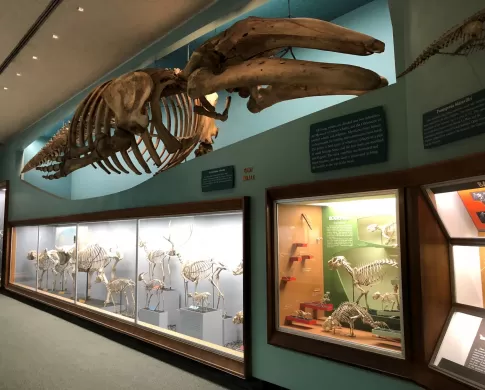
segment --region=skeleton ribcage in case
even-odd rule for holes
[[[195,282],[196,280],[200,280],[208,278],[212,273],[212,267],[213,265],[211,261],[203,260],[195,261],[183,266],[182,271],[183,276],[188,280]]]
[[[56,251],[55,250],[51,250],[46,254],[45,252],[41,252],[38,259],[39,263],[39,269],[42,270],[53,270],[59,263],[59,258]]]
[[[98,270],[108,265],[110,260],[105,249],[96,244],[89,246],[83,250],[79,251],[77,259],[78,261],[78,268],[80,272],[87,272],[91,270]],[[76,252],[74,249],[73,259],[75,258]]]
[[[121,278],[112,281],[108,283],[108,290],[112,293],[119,293],[123,291],[127,286],[134,286],[134,282],[129,279]]]
[[[383,280],[386,273],[385,267],[389,266],[397,268],[398,267],[397,262],[387,259],[377,260],[369,264],[362,266],[354,268],[354,276],[356,284],[363,286],[370,286]]]

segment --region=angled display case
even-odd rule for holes
[[[335,187],[321,183],[267,189],[268,269],[268,339],[271,344],[369,367],[384,369],[396,373],[403,373],[406,354],[405,321],[406,317],[405,276],[405,249],[402,244],[404,232],[404,191],[397,188],[374,188],[368,191],[354,192],[342,192],[338,190],[339,183]]]
[[[481,389],[485,389],[485,226],[485,177],[475,177],[466,179],[425,186],[424,190],[439,222],[448,236],[452,292],[452,309],[430,362],[430,367],[469,385]]]
[[[8,289],[122,331],[122,332],[180,353],[242,377],[249,376],[250,347],[246,342],[249,331],[248,318],[250,298],[248,248],[248,198],[88,214],[41,221],[12,222],[10,249]]]

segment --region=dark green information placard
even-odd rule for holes
[[[310,151],[311,169],[313,173],[335,170],[344,168],[378,163],[387,161],[388,155],[388,137],[387,126],[384,108],[381,106],[311,125],[310,131],[309,146]]]
[[[216,191],[234,188],[234,166],[227,166],[203,171],[202,172],[201,182],[202,192]]]
[[[485,133],[485,89],[427,113],[423,114],[423,141],[425,149],[433,148],[463,139]]]

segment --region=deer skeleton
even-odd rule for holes
[[[97,274],[96,281],[98,283],[102,283],[106,286],[107,292],[107,296],[104,302],[104,306],[106,307],[108,303],[112,302],[115,307],[114,294],[120,293],[124,295],[126,300],[126,309],[128,314],[129,303],[127,290],[130,291],[132,299],[133,305],[133,310],[132,314],[134,315],[134,304],[135,300],[134,291],[135,283],[133,280],[125,278],[118,278],[108,281],[103,269],[99,269]],[[121,306],[120,308],[120,314],[121,312]]]
[[[364,324],[368,324],[374,329],[380,328],[389,329],[388,325],[384,322],[378,321],[374,321],[373,319],[366,309],[353,302],[344,302],[333,312],[331,316],[327,317],[322,324],[323,330],[327,332],[333,331],[335,335],[335,328],[342,328],[342,323],[346,323],[349,325],[350,331],[349,337],[355,337],[354,328],[354,324],[357,319],[361,319]]]
[[[145,287],[146,295],[146,308],[149,309],[150,301],[155,291],[158,298],[158,303],[154,310],[158,310],[160,305],[160,301],[162,300],[162,312],[164,309],[164,301],[163,296],[164,284],[162,280],[158,279],[151,279],[147,281],[145,278],[146,272],[139,275],[138,280],[144,283]]]
[[[161,265],[162,271],[162,279],[164,279],[164,259],[168,256],[168,252],[162,249],[158,249],[150,250],[147,243],[144,241],[139,241],[139,247],[143,248],[145,252],[147,261],[149,262],[149,278],[152,279],[155,277],[155,272],[157,265]]]
[[[381,283],[386,273],[385,267],[399,268],[397,262],[393,260],[387,259],[376,260],[370,263],[357,267],[353,267],[344,256],[335,256],[328,261],[329,268],[332,270],[342,267],[349,273],[353,281],[353,287],[359,289],[361,293],[355,302],[358,304],[361,298],[365,298],[366,307],[369,308],[368,303],[367,296],[369,292],[369,288],[378,283]]]
[[[377,39],[325,21],[307,18],[290,18],[284,19],[250,17],[236,23],[225,31],[207,41],[193,53],[184,69],[141,69],[106,82],[95,88],[79,105],[70,123],[66,125],[23,167],[22,174],[34,168],[48,174],[44,178],[51,180],[60,178],[88,165],[98,166],[108,173],[129,173],[117,156],[121,156],[128,168],[136,174],[141,174],[130,157],[129,151],[146,173],[152,173],[146,161],[151,159],[160,172],[181,164],[199,143],[196,156],[212,151],[213,138],[219,133],[214,120],[227,120],[231,100],[228,96],[223,113],[216,113],[217,92],[223,90],[236,93],[243,98],[249,98],[247,105],[250,112],[257,113],[281,101],[313,96],[336,95],[360,95],[388,85],[387,80],[370,70],[351,65],[323,63],[279,58],[278,54],[287,47],[302,47],[365,56],[383,52],[386,45]],[[162,151],[158,152],[160,142],[164,143]],[[143,152],[138,148],[142,142],[144,146]],[[161,118],[164,107],[165,121]]]

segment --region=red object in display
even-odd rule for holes
[[[285,282],[292,281],[296,281],[296,277],[282,277],[282,281],[287,281]]]
[[[309,245],[306,243],[295,243],[294,245],[297,247],[306,247]]]
[[[303,260],[313,259],[315,257],[312,255],[305,255],[301,256]]]
[[[316,325],[317,323],[318,322],[314,319],[304,319],[292,316],[286,316],[286,321],[291,322],[296,322],[305,324],[310,325]]]
[[[290,261],[294,261],[298,262],[303,261],[301,260],[305,257],[296,256],[294,257],[290,257]]]
[[[308,303],[303,303],[299,306],[303,309],[302,310],[307,308],[315,310],[329,311],[333,311],[335,309],[334,308],[333,304],[322,304],[318,302],[312,302]]]

